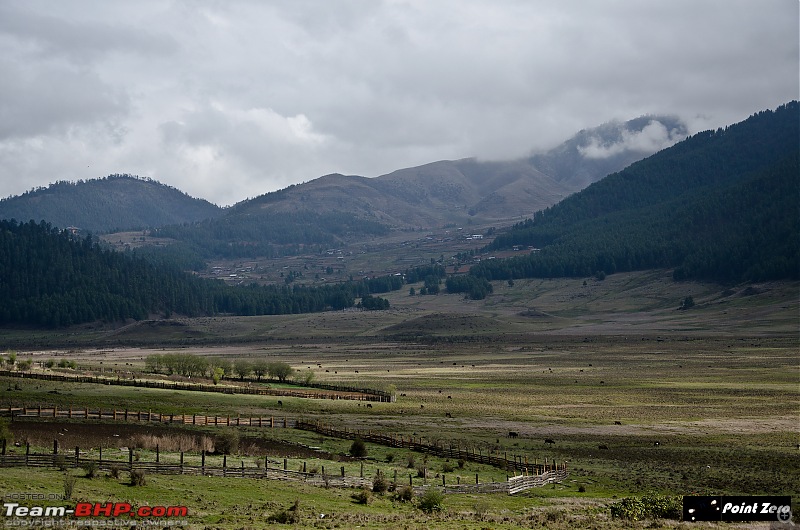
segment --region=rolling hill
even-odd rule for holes
[[[449,225],[498,223],[525,216],[556,203],[590,182],[601,179],[610,171],[622,169],[624,165],[656,151],[659,146],[673,143],[685,135],[685,127],[677,119],[665,117],[645,117],[623,123],[615,122],[580,133],[558,148],[542,155],[513,161],[488,162],[470,158],[453,161],[440,161],[371,178],[332,174],[239,203],[226,210],[223,216],[185,226],[162,227],[153,234],[189,243],[196,254],[208,257],[268,257],[302,252],[310,245],[329,247],[339,246],[355,240],[373,240],[387,235],[393,230],[427,229]]]
[[[656,268],[675,268],[675,279],[700,278],[726,282],[756,281],[799,277],[800,267],[798,242],[800,189],[798,162],[800,155],[800,106],[795,100],[772,111],[761,111],[743,122],[721,129],[699,133],[596,183],[497,237],[491,245],[492,250],[525,245],[542,249],[527,256],[479,264],[470,273],[484,279],[536,277],[579,276]]]
[[[0,219],[15,219],[22,222],[43,220],[60,228],[76,227],[84,231],[107,232],[150,228],[171,224],[180,224],[220,216],[224,210],[207,201],[191,197],[176,189],[153,180],[124,174],[77,182],[59,181],[45,188],[34,189],[21,195],[0,200]]]

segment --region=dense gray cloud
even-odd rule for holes
[[[34,0],[27,2],[0,1],[0,194],[1,198],[58,180],[88,179],[121,172],[148,176],[219,204],[228,204],[332,172],[376,176],[400,168],[437,160],[476,156],[486,159],[511,158],[552,147],[579,130],[647,114],[678,114],[694,131],[730,124],[798,97],[798,2],[794,0],[609,0],[574,3],[551,0],[377,0],[229,1],[150,0],[129,2]],[[644,147],[670,145],[670,133],[654,125],[623,141]],[[586,156],[611,156],[614,146],[587,147]]]

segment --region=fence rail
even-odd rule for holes
[[[235,416],[218,416],[178,414],[165,414],[149,411],[108,410],[70,407],[61,408],[55,407],[15,407],[10,406],[0,408],[0,415],[15,418],[81,419],[88,420],[106,420],[130,422],[143,422],[211,426],[243,426],[277,428],[296,428],[297,420],[284,417],[277,418],[273,416],[243,417],[239,415]]]
[[[566,463],[561,464],[545,459],[541,464],[536,460],[531,461],[526,457],[514,455],[509,456],[506,451],[502,455],[473,449],[471,451],[450,445],[446,445],[442,442],[425,441],[421,438],[399,435],[378,433],[370,431],[342,429],[337,429],[319,422],[311,422],[298,420],[295,427],[299,429],[307,430],[328,436],[346,439],[362,438],[362,440],[390,447],[404,448],[447,458],[469,461],[484,464],[511,471],[518,471],[524,474],[541,475],[550,471],[566,471]]]
[[[97,376],[86,376],[0,370],[0,376],[7,377],[63,382],[72,382],[160,389],[207,392],[215,393],[271,396],[296,397],[314,399],[337,399],[377,402],[392,402],[396,398],[390,393],[376,390],[337,386],[318,383],[314,385],[318,390],[281,388],[268,388],[253,386],[214,385],[177,382],[155,381],[136,379],[113,378]]]
[[[522,474],[509,478],[508,482],[467,485],[442,485],[446,493],[479,493],[506,492],[512,495],[528,489],[564,480],[568,474],[566,463],[529,461],[528,457],[487,452],[477,449],[467,450],[437,441],[426,441],[421,438],[360,430],[338,429],[322,423],[289,418],[191,415],[162,414],[150,411],[106,410],[84,408],[32,407],[0,407],[0,414],[18,418],[38,418],[104,420],[214,426],[250,426],[276,428],[295,428],[316,432],[322,435],[345,439],[358,438],[389,447],[402,448],[452,459],[470,461]],[[128,467],[160,474],[202,474],[218,476],[238,476],[256,478],[283,478],[287,480],[303,480],[310,483],[329,486],[341,483],[341,487],[361,486],[367,483],[330,475],[309,474],[282,469],[283,475],[270,477],[269,462],[265,459],[265,469],[243,467],[236,469],[225,466],[221,468],[161,463],[128,463]],[[4,451],[0,461],[0,466],[54,466],[58,455],[6,455]],[[109,469],[121,461],[98,460],[97,464],[100,469]],[[79,467],[83,461],[77,449],[73,467]]]
[[[110,471],[144,472],[145,474],[210,476],[293,481],[301,481],[311,485],[337,488],[372,487],[373,478],[363,477],[363,467],[360,476],[345,476],[344,468],[337,474],[323,473],[311,473],[286,469],[286,459],[283,463],[283,467],[270,467],[270,460],[264,456],[264,467],[248,465],[242,459],[240,467],[227,465],[227,457],[224,457],[222,465],[206,465],[205,453],[201,455],[202,465],[193,465],[183,464],[184,456],[181,452],[180,464],[163,462],[146,462],[134,461],[132,449],[127,462],[120,460],[82,457],[80,449],[76,448],[74,457],[68,454],[55,452],[51,454],[31,453],[28,445],[24,455],[8,454],[0,454],[0,468],[19,467],[54,468],[85,468],[91,465],[97,471]],[[529,489],[564,480],[568,474],[566,470],[548,472],[538,476],[520,476],[510,477],[507,482],[446,485],[444,479],[441,488],[431,484],[413,487],[418,495],[428,488],[435,487],[448,494],[469,493],[475,494],[502,493],[513,495]]]

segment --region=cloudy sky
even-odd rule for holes
[[[798,98],[798,0],[262,0],[0,0],[0,199],[57,181],[97,178],[116,172],[150,177],[223,206],[333,172],[374,176],[437,160],[475,156],[485,159],[509,159],[554,146],[583,128],[653,113],[675,114],[686,120],[692,132],[734,123],[754,113]]]

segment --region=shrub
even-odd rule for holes
[[[448,462],[444,462],[442,466],[442,472],[447,473],[451,473],[455,470],[454,466],[450,463]]]
[[[373,479],[372,491],[375,493],[384,493],[388,490],[389,486],[389,482],[384,473],[380,470],[378,470],[375,475]]]
[[[349,452],[351,456],[358,458],[363,458],[367,456],[367,451],[365,443],[362,439],[356,438],[353,442],[350,448]]]
[[[70,500],[72,496],[74,490],[74,486],[76,481],[75,477],[68,474],[64,478],[64,484],[63,482],[65,500]]]
[[[443,508],[444,494],[437,489],[429,487],[420,498],[418,505],[420,509],[426,513],[431,513],[441,511]]]
[[[407,458],[407,468],[410,469],[414,469],[416,466],[415,456],[413,454],[409,454]]]
[[[83,469],[85,474],[85,478],[91,479],[95,477],[97,470],[98,466],[96,462],[92,461],[88,461],[81,464],[81,468]]]
[[[457,463],[459,469],[463,469],[466,463],[466,460],[462,458],[460,459],[459,459]]]
[[[659,518],[680,519],[682,512],[682,501],[681,497],[674,497],[658,495],[652,495],[640,497],[627,497],[609,507],[613,518],[629,519],[635,521],[650,518]]]
[[[480,499],[475,502],[474,507],[476,517],[480,520],[484,519],[488,513],[491,505],[486,499]]]
[[[270,515],[267,519],[268,522],[273,522],[281,524],[295,524],[300,522],[300,509],[299,498],[293,505],[287,509],[279,511],[274,514]]]
[[[413,489],[410,485],[404,485],[396,490],[394,498],[402,502],[410,502],[413,498],[414,494]]]
[[[352,495],[352,497],[356,503],[365,505],[369,503],[371,499],[371,495],[369,489],[365,487],[363,487],[356,493]]]
[[[58,469],[62,471],[66,471],[68,468],[66,458],[64,455],[55,455],[53,459],[53,461],[54,465],[59,468]]]
[[[115,479],[119,479],[120,473],[122,471],[122,467],[121,466],[117,464],[113,464],[110,469],[109,471],[109,475],[110,477]]]
[[[215,437],[215,452],[222,454],[232,454],[238,452],[240,438],[238,430],[232,429],[225,429]]]
[[[146,485],[145,470],[131,470],[130,475],[130,486],[142,486]]]

